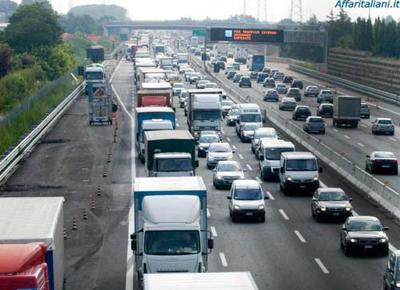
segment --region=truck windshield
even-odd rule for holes
[[[208,121],[215,120],[220,120],[221,118],[221,111],[217,110],[195,110],[194,113],[194,120],[210,120]]]
[[[261,122],[261,115],[259,114],[242,114],[240,117],[240,121],[243,122]]]
[[[104,76],[102,72],[87,72],[85,75],[86,80],[103,80]]]
[[[286,169],[288,171],[316,171],[317,169],[317,164],[315,159],[295,159],[291,160],[287,160]]]
[[[185,255],[198,254],[200,251],[200,239],[198,231],[148,231],[145,233],[144,248],[144,252],[149,255]]]
[[[174,172],[189,171],[193,170],[192,161],[191,159],[185,158],[175,158],[171,159],[167,158],[157,159],[157,166],[156,170],[160,172]]]
[[[280,160],[281,154],[285,152],[291,152],[295,151],[291,148],[266,148],[265,153],[265,159],[270,160]]]

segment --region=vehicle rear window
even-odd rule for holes
[[[389,152],[381,152],[373,154],[373,157],[378,158],[395,158],[395,155],[393,153]]]
[[[390,120],[379,120],[378,123],[381,124],[392,124],[392,121]]]
[[[324,121],[320,118],[311,118],[309,121],[313,123],[323,123]]]

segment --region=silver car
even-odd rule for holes
[[[232,160],[233,158],[233,153],[235,152],[231,147],[229,143],[211,143],[208,149],[207,157],[207,161],[206,161],[208,170],[209,169],[211,169],[215,167],[219,161],[223,161]]]
[[[185,89],[181,90],[181,91],[179,95],[179,100],[180,108],[184,108],[185,103],[186,99],[188,96],[188,91]]]
[[[389,118],[376,118],[374,122],[372,122],[372,134],[385,134],[394,135],[395,130],[394,125],[391,119]]]
[[[275,88],[279,95],[280,94],[286,94],[288,89],[287,88],[285,84],[283,83],[280,83],[276,84]]]
[[[312,96],[310,97],[317,97],[319,93],[319,90],[317,86],[309,85],[311,86],[307,86],[304,92],[304,96],[308,97]]]
[[[283,97],[279,103],[279,110],[284,110],[293,111],[297,105],[297,103],[295,99],[290,97]]]
[[[318,116],[308,116],[303,126],[303,130],[308,133],[316,133],[325,134],[325,124],[323,118]]]
[[[217,165],[213,170],[213,184],[216,189],[225,188],[230,188],[234,180],[243,179],[245,178],[244,174],[245,170],[243,170],[239,162],[235,161],[220,161]]]
[[[182,83],[174,83],[174,84],[172,88],[173,92],[173,96],[179,96],[182,90],[184,90],[184,84]]]
[[[204,89],[206,84],[210,81],[208,80],[199,80],[196,85],[196,88],[199,89]]]
[[[333,101],[334,93],[330,90],[321,90],[317,97],[317,102],[319,103],[326,102],[333,103]]]

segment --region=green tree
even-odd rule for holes
[[[98,20],[103,17],[113,17],[113,18],[118,20],[119,21],[123,21],[127,20],[127,11],[125,8],[115,5],[110,5],[95,4],[91,5],[83,5],[74,7],[68,12],[76,16],[79,15],[91,15],[94,19]]]
[[[60,18],[60,23],[66,33],[67,32],[73,34],[77,32],[96,34],[100,34],[101,32],[101,26],[99,22],[98,22],[89,15],[78,15],[76,16],[70,13]]]
[[[4,44],[0,44],[0,78],[6,75],[11,71],[12,65],[12,60],[13,52],[11,48]]]
[[[19,6],[16,12],[10,17],[9,24],[5,30],[6,39],[9,44],[16,52],[21,53],[26,52],[39,55],[58,44],[60,41],[62,30],[59,24],[57,14],[47,5],[43,3],[35,3],[31,5],[23,5]]]
[[[49,79],[53,80],[58,78],[73,68],[75,64],[71,51],[71,46],[67,43],[61,43],[52,49],[50,56],[46,62],[42,65]]]

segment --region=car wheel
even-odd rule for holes
[[[235,216],[232,212],[231,217],[232,222],[237,222],[237,219],[236,214]]]
[[[365,166],[365,171],[368,172],[369,172],[369,169],[367,163]]]
[[[321,134],[325,134],[325,130],[323,130],[322,129]]]
[[[383,256],[387,256],[389,253],[389,249],[387,248],[381,252],[382,257]]]
[[[264,215],[260,217],[260,222],[265,223],[266,217],[265,219],[265,215]]]
[[[348,249],[347,245],[343,245],[344,249],[343,247],[345,256],[350,256],[351,254],[349,248]]]
[[[398,175],[398,169],[396,169],[393,171],[393,175]]]
[[[207,164],[207,168],[209,169],[213,169],[211,168],[213,167]]]

